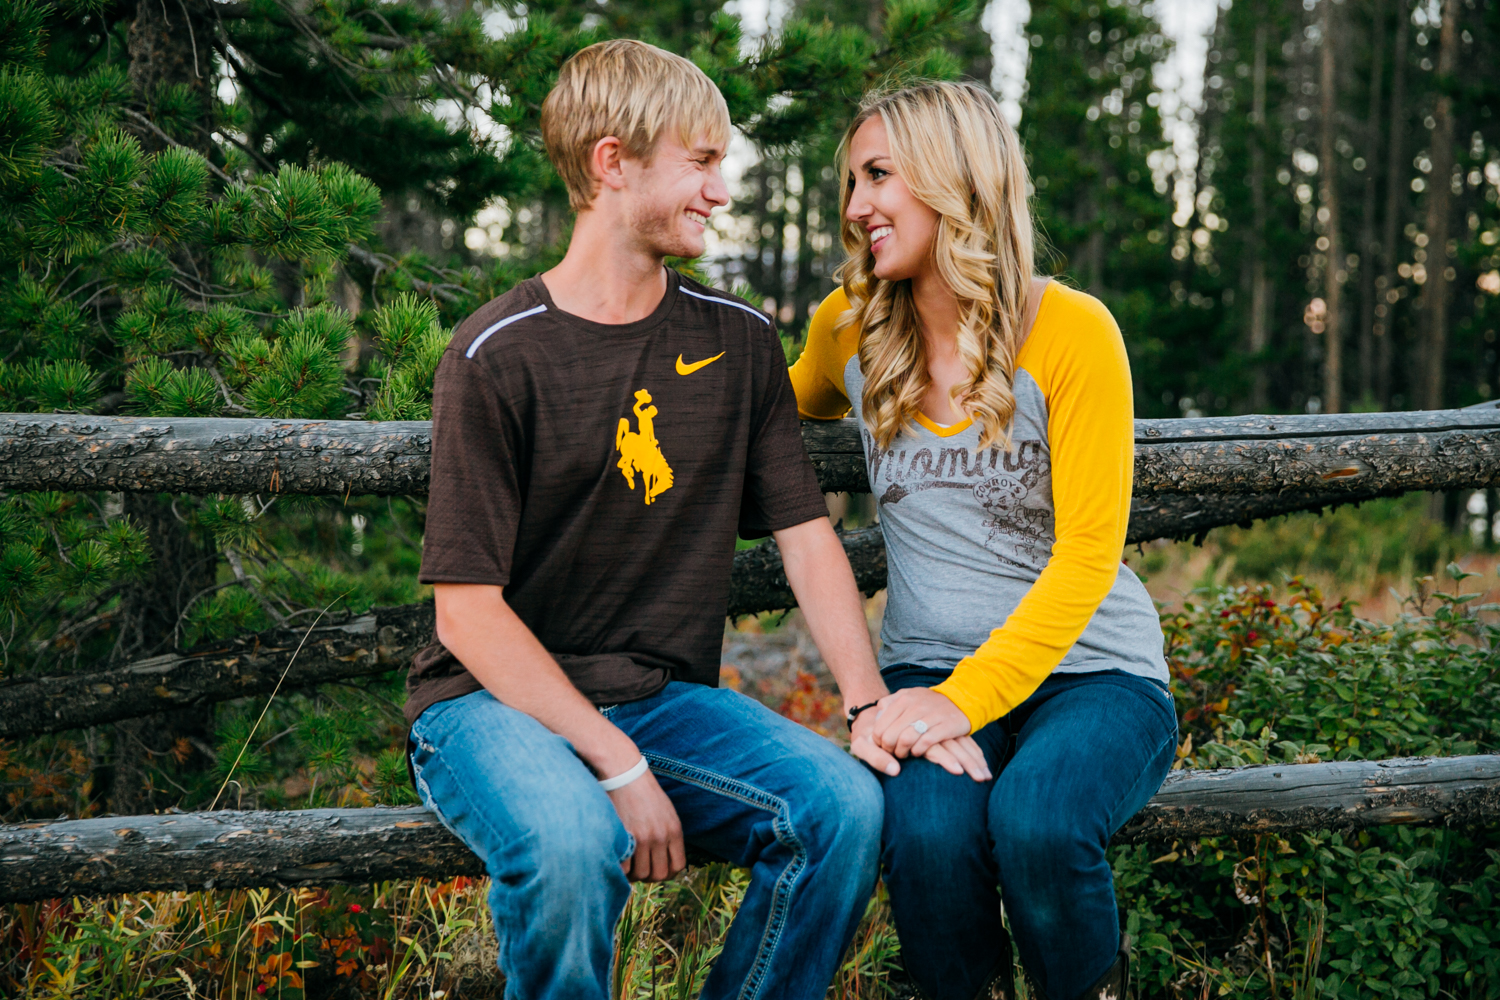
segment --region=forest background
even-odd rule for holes
[[[432,371],[452,326],[485,300],[556,261],[568,235],[567,200],[536,139],[537,110],[563,58],[601,37],[641,37],[694,58],[724,89],[737,127],[735,204],[715,217],[713,251],[699,273],[765,306],[795,357],[808,315],[837,279],[836,137],[860,93],[914,76],[996,81],[996,41],[1017,69],[1008,104],[1029,153],[1046,269],[1104,299],[1126,333],[1141,417],[1475,405],[1500,395],[1495,329],[1500,311],[1500,8],[1477,0],[1238,0],[1215,8],[1196,104],[1164,85],[1167,8],[1129,0],[1037,0],[1005,35],[993,8],[955,0],[806,0],[775,7],[766,32],[747,32],[735,7],[712,0],[498,3],[457,0],[14,0],[0,9],[0,408],[23,411],[386,419],[427,417]],[[1189,766],[1494,750],[1494,612],[1466,571],[1493,571],[1500,510],[1494,490],[1396,501],[1218,534],[1200,551],[1159,545],[1130,556],[1162,600]],[[417,599],[422,499],[19,493],[0,499],[0,681],[102,668],[241,633]],[[1158,856],[1118,849],[1115,865],[1145,996],[1491,996],[1500,992],[1499,846],[1489,831],[1396,831],[1177,845]],[[0,910],[0,990],[25,996],[482,995],[500,988],[486,967],[482,888],[462,881],[321,892],[154,894]],[[246,701],[0,745],[5,820],[207,808],[224,791],[246,809],[408,802],[397,673],[372,681],[283,694],[255,729],[263,701]],[[742,876],[710,867],[679,884],[639,893],[623,931],[620,995],[688,995],[713,953]],[[743,621],[726,639],[726,679],[834,736],[827,682],[792,618]],[[878,900],[834,992],[865,997],[900,988],[899,952]],[[1344,596],[1378,597],[1396,595],[1365,618]],[[857,500],[833,499],[850,522],[868,514]]]

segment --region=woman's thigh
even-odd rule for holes
[[[997,777],[990,799],[990,820],[996,836],[1022,842],[1082,841],[1103,847],[1113,833],[1150,800],[1165,777],[1176,749],[1176,718],[1169,694],[1159,685],[1134,675],[1111,672],[1060,676],[1025,715],[1016,734],[1014,750]]]

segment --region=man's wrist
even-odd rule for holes
[[[847,727],[852,731],[856,724],[859,716],[865,712],[875,708],[878,703],[878,699],[864,703],[851,706],[845,709],[845,719]]]

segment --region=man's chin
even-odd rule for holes
[[[658,247],[658,255],[664,258],[695,259],[705,254],[705,241],[699,239],[695,241],[687,239],[678,239],[663,244]]]

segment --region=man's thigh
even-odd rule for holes
[[[610,709],[606,713],[645,753],[656,776],[676,806],[687,841],[739,865],[752,864],[771,836],[785,835],[789,824],[798,826],[798,836],[815,838],[835,821],[871,817],[876,834],[882,809],[879,783],[867,768],[829,740],[734,691],[676,682],[656,697]]]
[[[568,742],[525,713],[504,705],[484,690],[428,708],[412,727],[414,769],[420,797],[452,831],[489,862],[492,876],[504,875],[494,868],[534,863],[527,858],[557,845],[556,837],[578,850],[610,854],[617,860],[629,857],[633,846],[608,796]]]

